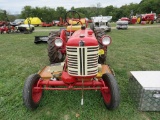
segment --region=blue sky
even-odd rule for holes
[[[73,5],[75,8],[80,7],[87,7],[96,6],[97,3],[100,3],[101,5],[101,7],[105,7],[111,5],[118,7],[119,7],[126,4],[135,3],[140,3],[141,0],[0,0],[0,9],[6,10],[8,12],[14,14],[20,13],[20,12],[24,6],[28,5],[34,7],[39,6],[37,7],[42,7],[46,6],[52,8],[56,8],[60,6],[61,6],[67,9],[68,11]]]

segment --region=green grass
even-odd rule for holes
[[[45,91],[41,102],[39,107],[35,111],[31,111],[27,110],[23,104],[22,99],[22,92],[25,80],[29,75],[37,72],[45,66],[49,64],[47,53],[47,44],[39,44],[37,45],[33,43],[34,39],[34,36],[43,35],[48,35],[49,32],[35,32],[31,34],[6,34],[0,35],[0,79],[0,119],[5,120],[11,119],[16,120],[51,120],[49,119],[56,120],[116,120],[160,120],[160,112],[142,112],[138,111],[133,101],[130,97],[128,93],[128,86],[129,72],[135,70],[160,70],[160,34],[160,28],[143,28],[139,29],[117,30],[112,30],[112,32],[108,33],[112,38],[112,44],[108,48],[108,53],[107,60],[110,65],[114,70],[116,74],[116,78],[120,87],[121,95],[121,100],[119,108],[113,111],[110,111],[105,108],[102,98],[99,91],[84,91],[84,105],[82,106],[80,105],[81,95],[81,91]],[[79,114],[80,116],[76,118],[76,114]]]

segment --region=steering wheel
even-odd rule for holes
[[[79,20],[81,19],[79,13],[73,10],[68,11],[65,15],[65,21],[69,24],[67,25],[71,25],[69,22],[69,20],[76,21],[76,25],[80,23],[82,26],[82,22]]]

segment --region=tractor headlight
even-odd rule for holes
[[[111,36],[103,36],[101,41],[104,46],[108,46],[111,42],[112,41],[110,37]]]
[[[61,47],[63,44],[63,42],[61,38],[56,38],[55,40],[55,44],[57,47]]]

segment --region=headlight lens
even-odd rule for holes
[[[56,38],[55,40],[55,44],[57,47],[61,47],[63,45],[63,41],[59,38]]]
[[[102,39],[102,43],[104,46],[108,46],[111,42],[111,38],[108,36],[104,36]]]

